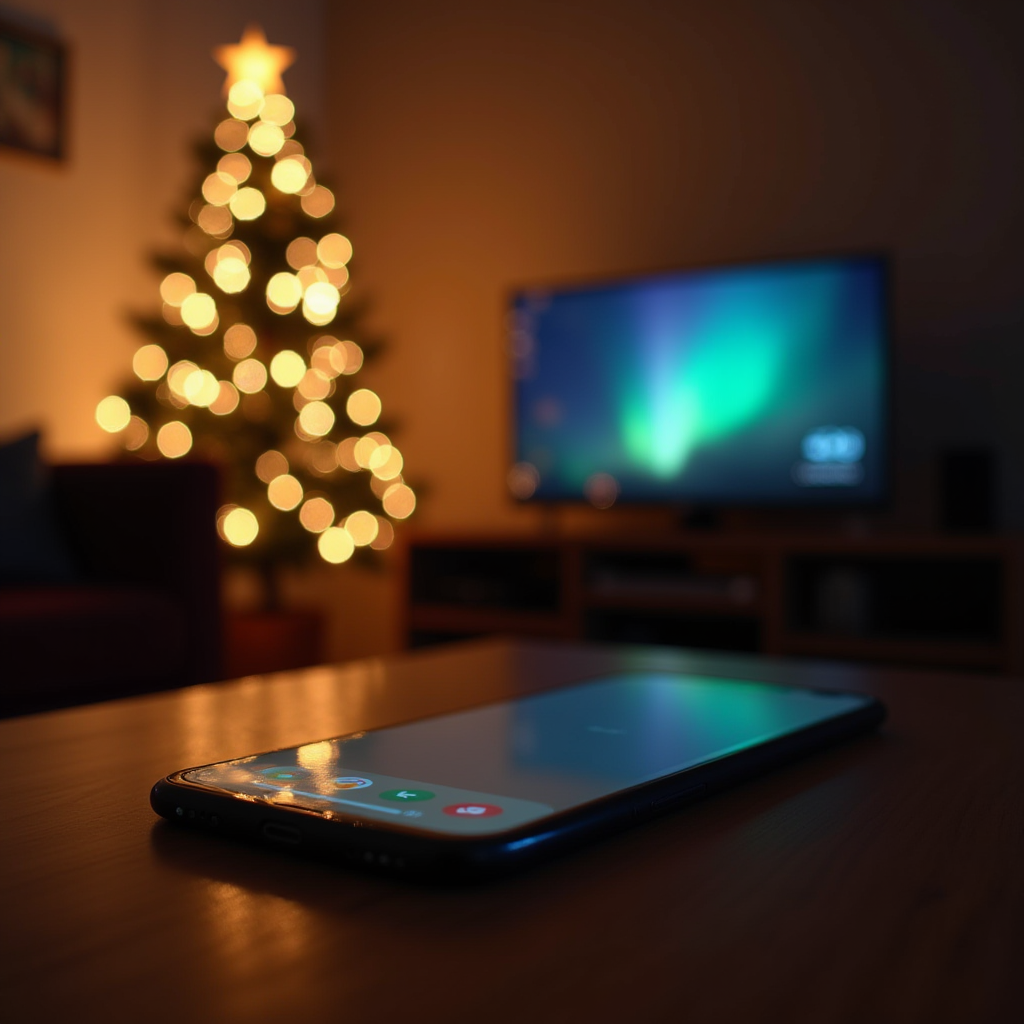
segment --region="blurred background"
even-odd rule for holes
[[[95,405],[121,381],[140,341],[125,314],[152,306],[159,281],[146,256],[177,239],[171,218],[190,179],[190,146],[220,106],[224,74],[209,54],[257,21],[271,43],[296,49],[284,81],[303,118],[307,147],[333,183],[355,253],[352,292],[370,301],[370,326],[388,342],[383,358],[364,372],[392,418],[410,477],[425,484],[418,507],[403,529],[536,533],[541,527],[617,531],[667,528],[664,511],[541,510],[515,506],[507,494],[507,380],[502,323],[505,296],[514,285],[714,261],[867,249],[888,249],[895,263],[895,498],[884,525],[909,532],[933,529],[939,520],[939,468],[944,452],[967,447],[987,451],[995,471],[995,523],[1004,532],[1024,527],[1024,429],[1018,392],[1024,377],[1024,252],[1020,246],[1024,216],[1024,5],[996,0],[763,0],[518,3],[514,5],[396,0],[392,3],[108,0],[20,0],[0,7],[0,19],[58,37],[69,49],[67,156],[58,162],[0,149],[0,439],[39,427],[49,461],[106,460],[118,447],[95,422]],[[319,607],[327,617],[324,656],[331,660],[387,653],[401,646],[401,581],[393,548],[381,570],[321,565],[287,574],[286,600]],[[245,604],[245,581],[228,581],[228,601]]]

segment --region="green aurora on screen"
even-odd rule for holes
[[[860,258],[851,260],[807,261],[702,271],[571,291],[521,294],[514,305],[518,332],[530,340],[517,364],[517,459],[537,468],[539,498],[580,498],[594,474],[610,474],[625,496],[646,500],[705,500],[725,498],[784,501],[807,490],[794,480],[806,437],[818,430],[852,430],[864,439],[864,465],[841,479],[855,480],[859,497],[874,497],[882,487],[886,393],[884,274],[879,260]],[[849,496],[849,486],[816,487],[812,500]]]

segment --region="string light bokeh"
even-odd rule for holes
[[[415,510],[416,496],[403,477],[404,459],[387,432],[382,398],[355,378],[380,346],[361,332],[362,308],[348,299],[352,243],[340,228],[333,191],[319,180],[298,135],[293,102],[285,95],[280,75],[294,57],[288,48],[269,46],[259,29],[249,28],[239,45],[218,48],[216,58],[228,71],[225,114],[197,149],[202,167],[182,217],[182,252],[160,258],[159,315],[135,317],[147,340],[133,353],[130,383],[97,403],[96,421],[102,429],[118,437],[125,450],[146,459],[203,458],[222,465],[225,503],[217,514],[217,532],[236,557],[270,571],[284,562],[300,562],[314,552],[328,564],[343,564],[361,549],[382,550],[394,543],[394,521],[405,519]]]

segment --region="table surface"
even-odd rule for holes
[[[440,1021],[562,1020],[859,1022],[1024,1020],[1024,989],[1016,975],[1024,957],[1024,774],[1020,738],[1024,714],[1024,683],[1014,679],[850,667],[660,649],[481,641],[396,657],[245,679],[0,722],[0,999],[8,1020],[255,1021],[314,1019]],[[467,888],[435,888],[351,871],[181,830],[156,818],[147,804],[150,784],[174,769],[399,721],[576,681],[599,672],[654,667],[871,692],[885,701],[891,714],[880,733],[854,740],[509,879]]]

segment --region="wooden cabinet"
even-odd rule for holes
[[[853,538],[710,534],[636,540],[539,538],[433,534],[414,536],[405,550],[406,638],[410,647],[464,637],[494,634],[657,644],[1009,672],[1024,672],[1021,544],[1017,539],[920,537]]]

